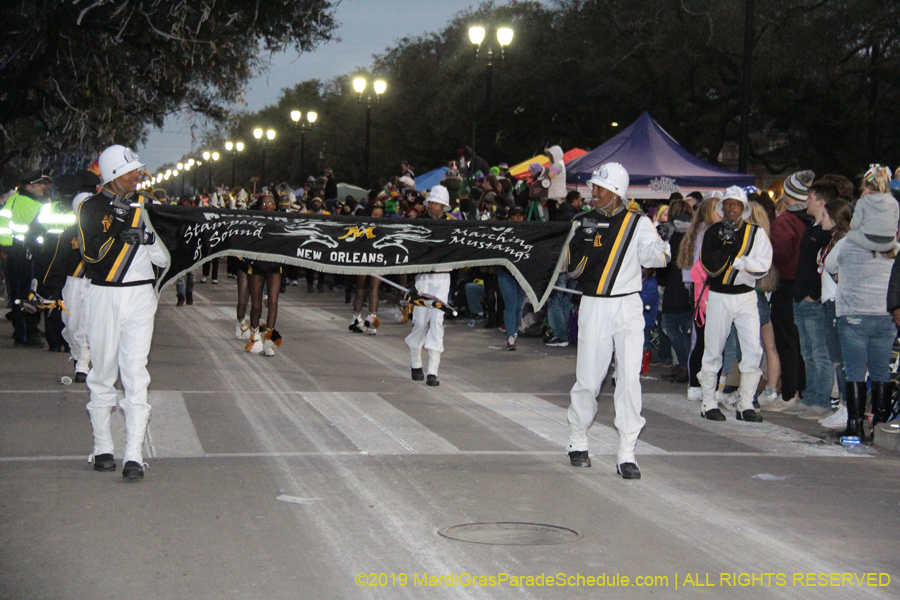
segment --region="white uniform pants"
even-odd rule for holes
[[[71,357],[76,363],[76,372],[89,373],[90,355],[90,349],[87,338],[87,328],[86,321],[87,317],[85,305],[87,300],[87,294],[90,287],[90,280],[85,278],[79,278],[68,276],[62,291],[63,300],[66,308],[62,313],[62,319],[64,326],[62,334],[65,341],[69,344]]]
[[[444,350],[443,340],[444,334],[444,313],[438,309],[419,307],[413,307],[413,330],[405,340],[411,351],[411,368],[422,368],[421,351],[423,347],[429,351],[429,357],[428,374],[438,375],[438,368],[440,360],[440,355]],[[421,274],[416,277],[416,289],[421,293],[431,295],[446,303],[448,299],[450,284],[450,275],[445,272],[435,274]]]
[[[759,366],[762,356],[762,348],[760,340],[760,325],[757,298],[755,291],[738,294],[726,294],[710,291],[707,304],[705,334],[705,346],[699,378],[703,396],[702,411],[707,411],[718,407],[715,396],[717,375],[722,365],[722,356],[725,344],[733,323],[737,331],[742,355],[740,364],[741,380],[739,395],[739,407],[741,411],[754,408],[752,402],[762,374]]]
[[[612,298],[582,296],[578,324],[578,343],[575,384],[570,392],[571,404],[568,410],[569,430],[569,451],[588,451],[587,430],[593,423],[598,407],[597,398],[608,369],[614,349],[617,363],[617,383],[614,394],[615,425],[619,433],[618,463],[635,462],[634,451],[638,436],[646,421],[641,415],[642,408],[640,377],[644,339],[643,303],[636,292],[627,296]]]
[[[150,376],[146,366],[152,339],[157,300],[151,285],[128,287],[111,287],[91,285],[87,296],[88,340],[91,350],[92,367],[87,379],[91,399],[87,406],[94,432],[94,455],[113,453],[113,444],[109,424],[110,411],[115,408],[117,396],[115,382],[120,377],[124,390],[124,397],[120,404],[125,414],[126,442],[124,461],[142,462],[142,446],[151,410],[147,401]]]

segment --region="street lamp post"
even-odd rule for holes
[[[276,134],[275,130],[269,129],[264,132],[261,128],[256,128],[253,132],[254,137],[259,140],[262,147],[262,167],[261,188],[266,186],[265,176],[266,164],[266,145],[267,141],[270,142],[275,138]]]
[[[291,117],[294,122],[296,127],[301,132],[301,144],[300,165],[301,177],[306,177],[305,164],[305,132],[312,129],[314,124],[317,119],[317,113],[313,111],[307,112],[306,117],[307,123],[304,123],[302,119],[303,117],[302,112],[298,110],[291,111]]]
[[[366,101],[366,123],[365,146],[365,162],[364,181],[367,188],[370,186],[369,173],[370,175],[370,143],[371,113],[372,107],[371,96],[367,94]],[[363,93],[367,84],[366,79],[359,77],[353,80],[353,87],[358,95],[358,102],[362,103]],[[375,80],[373,86],[376,96],[376,104],[380,104],[382,95],[386,89],[386,83],[382,80]]]
[[[491,136],[493,135],[492,100],[493,54],[492,48],[488,48],[487,57],[487,66],[485,90],[485,133],[484,138],[485,142],[483,152],[485,160],[490,161],[489,156],[491,149]],[[474,26],[469,29],[469,37],[474,49],[474,57],[477,62],[479,52],[486,33],[484,27]],[[505,47],[511,43],[514,34],[512,28],[498,28],[496,34],[500,50],[500,57],[501,61],[505,60]],[[473,123],[473,156],[475,145],[475,127]]]
[[[193,180],[193,192],[195,196],[197,193],[197,170],[203,163],[200,161],[196,161],[192,164],[195,168]]]
[[[180,196],[184,197],[184,184],[185,168],[185,164],[180,161],[177,165],[177,169],[176,173],[181,173],[181,189]]]
[[[226,141],[225,146],[226,150],[231,154],[232,158],[232,170],[231,189],[233,190],[235,186],[235,152],[242,152],[244,148],[244,143],[239,141],[240,142],[233,143],[230,141]]]
[[[208,167],[208,176],[209,180],[207,193],[211,196],[213,192],[213,181],[212,172],[213,162],[218,160],[220,156],[218,152],[211,152],[205,151],[202,155],[205,161],[207,161]]]

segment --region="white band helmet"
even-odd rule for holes
[[[449,193],[446,187],[439,185],[435,185],[430,190],[425,200],[426,203],[431,202],[443,205],[445,213],[450,210],[449,198]]]
[[[105,184],[129,172],[145,167],[145,164],[141,163],[136,153],[129,148],[119,145],[112,145],[102,152],[98,160],[102,183]]]
[[[731,199],[741,201],[743,208],[741,219],[745,220],[750,216],[752,211],[746,194],[742,188],[738,186],[732,186],[727,188],[721,198],[716,205],[716,211],[720,216],[724,217],[723,205],[725,201]]]
[[[618,163],[606,163],[593,172],[592,176],[588,181],[588,186],[596,185],[609,190],[624,200],[626,197],[630,181],[629,175],[625,168]]]

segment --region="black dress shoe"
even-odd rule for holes
[[[440,384],[440,383],[437,376],[436,375],[428,374],[427,376],[427,380],[426,382],[428,386],[432,386],[432,387],[441,385]]]
[[[621,475],[625,479],[641,479],[641,473],[637,463],[627,462],[617,465],[617,474]]]
[[[702,417],[708,420],[717,421],[726,421],[726,417],[717,407],[708,411],[701,410],[701,417]]]
[[[116,465],[113,454],[107,453],[106,454],[96,455],[93,460],[94,466],[94,470],[100,472],[112,472],[116,470]]]
[[[579,467],[591,467],[591,462],[588,451],[570,451],[568,454],[572,466]]]
[[[424,372],[422,368],[411,368],[411,376],[413,381],[422,381],[425,379]]]
[[[743,411],[736,411],[736,419],[740,421],[759,423],[763,422],[763,418],[755,411],[751,409],[748,409]]]
[[[81,372],[77,372],[75,375],[74,382],[77,383],[86,383],[86,380],[87,374]]]
[[[124,479],[132,480],[136,479],[140,479],[144,477],[144,470],[142,465],[135,461],[128,461],[123,466],[122,474]]]

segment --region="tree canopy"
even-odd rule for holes
[[[472,144],[473,121],[476,127],[476,151],[487,153],[494,163],[523,161],[553,142],[567,147],[596,147],[619,131],[612,123],[627,125],[647,109],[685,148],[714,163],[724,146],[739,140],[744,3],[731,0],[559,0],[552,5],[519,0],[500,6],[489,2],[461,12],[441,31],[399,40],[364,69],[329,82],[310,81],[284,91],[279,103],[256,113],[240,115],[226,135],[252,141],[249,131],[260,124],[276,127],[280,135],[267,154],[268,173],[298,181],[299,142],[288,116],[291,109],[318,110],[316,129],[306,134],[307,172],[332,167],[340,180],[362,182],[365,111],[350,86],[354,75],[383,78],[389,85],[380,105],[373,106],[371,160],[373,177],[397,174],[400,160],[409,160],[419,172],[445,164],[461,146]],[[756,0],[751,95],[751,158],[775,171],[795,166],[853,174],[870,162],[898,163],[900,151],[900,4],[869,0]],[[490,133],[485,131],[486,48],[494,50]],[[502,62],[493,35],[499,26],[513,27],[515,36]],[[476,61],[468,37],[468,27],[477,23],[485,27],[488,36]],[[259,149],[252,144],[241,162],[246,175],[259,171]]]
[[[227,116],[227,106],[241,99],[244,85],[260,65],[260,53],[292,48],[306,53],[330,38],[337,25],[333,16],[333,2],[328,0],[5,0],[0,6],[0,164],[16,172],[35,163],[54,163],[63,168],[71,161],[80,162],[112,142],[133,145],[145,139],[148,126],[161,126],[166,115],[183,110],[193,111],[220,120]]]

